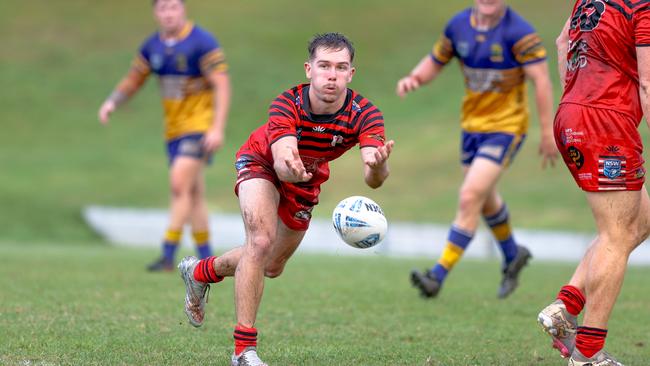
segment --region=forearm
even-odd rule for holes
[[[214,86],[213,107],[214,116],[213,118],[212,129],[216,129],[223,132],[225,129],[231,101],[231,87],[228,75],[224,73],[225,74],[219,76],[218,81]]]
[[[112,101],[117,106],[119,106],[127,101],[139,90],[146,80],[147,76],[139,71],[132,69],[120,82],[109,96],[106,101]]]
[[[388,177],[390,173],[387,162],[376,168],[371,168],[366,166],[364,174],[364,179],[366,184],[370,187],[374,189],[379,188],[384,182]]]
[[[541,80],[537,80],[535,86],[536,103],[542,134],[548,135],[552,135],[553,125],[553,97],[552,86],[548,78],[544,78]]]
[[[437,63],[433,61],[430,55],[426,55],[412,70],[409,75],[417,80],[420,86],[427,84],[433,81],[439,74],[443,67]]]

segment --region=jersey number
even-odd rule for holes
[[[580,4],[577,8],[571,20],[571,29],[579,28],[582,31],[588,32],[594,30],[598,25],[606,9],[605,3],[601,0],[582,0]]]

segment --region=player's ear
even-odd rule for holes
[[[307,79],[311,79],[311,64],[309,60],[304,63],[304,66]]]
[[[350,72],[348,79],[348,83],[351,82],[354,75],[356,71],[357,70],[353,67],[351,67]]]

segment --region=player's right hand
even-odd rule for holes
[[[307,182],[312,178],[313,174],[307,172],[296,148],[290,148],[292,152],[283,158],[279,165],[276,165],[276,173],[278,174],[278,178],[282,181],[290,183]]]
[[[420,87],[420,83],[417,78],[411,75],[407,75],[409,76],[404,77],[397,82],[396,92],[399,97],[405,97],[407,93],[414,91]]]
[[[115,102],[114,102],[110,100],[106,100],[101,106],[99,110],[98,115],[99,121],[103,124],[107,124],[109,120],[110,115],[116,108]]]

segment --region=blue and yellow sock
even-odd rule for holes
[[[182,234],[182,230],[167,230],[165,236],[163,243],[162,249],[163,253],[163,258],[173,263],[175,259],[175,254],[179,246],[180,241]]]
[[[484,216],[486,223],[490,227],[495,238],[499,243],[504,256],[505,262],[506,265],[510,263],[517,255],[518,248],[512,234],[512,231],[509,220],[509,213],[506,205],[504,204],[500,210],[496,214],[488,216]]]
[[[430,271],[438,281],[443,282],[449,272],[462,256],[465,250],[471,241],[474,235],[473,233],[465,231],[452,225],[449,232],[446,246],[441,255],[437,263]]]
[[[194,232],[193,237],[196,244],[197,252],[200,259],[203,259],[212,256],[212,252],[209,243],[209,231],[202,231],[200,232]]]

